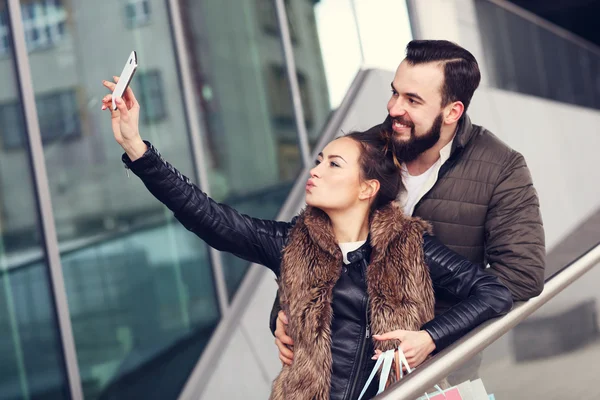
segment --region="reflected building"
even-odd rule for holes
[[[186,343],[185,350],[170,360],[177,376],[170,376],[163,398],[171,398],[182,386],[220,318],[220,306],[215,287],[213,267],[206,246],[177,223],[168,210],[155,200],[135,177],[129,178],[120,160],[122,152],[112,137],[109,114],[100,110],[100,99],[106,92],[100,81],[120,72],[129,52],[136,49],[140,66],[131,84],[142,107],[140,130],[178,169],[198,183],[181,86],[182,82],[167,0],[70,1],[66,0],[22,0],[22,27],[27,49],[53,213],[81,380],[85,398],[135,398],[135,387],[120,383],[144,370],[144,364]],[[297,133],[274,5],[266,0],[222,1],[180,1],[195,98],[191,118],[200,118],[205,164],[213,197],[251,214],[267,218],[274,217],[301,167]],[[28,397],[43,398],[70,398],[59,335],[30,160],[26,119],[17,82],[8,8],[3,0],[0,9],[0,158],[0,217],[2,281],[0,299],[1,360],[0,399]],[[329,111],[329,100],[313,12],[314,1],[288,2],[290,16],[297,20],[291,31],[294,48],[298,51],[298,77],[310,140],[313,144]],[[226,299],[232,297],[248,265],[228,256],[219,262],[224,265]]]

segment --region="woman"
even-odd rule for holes
[[[323,149],[306,185],[306,209],[291,222],[259,220],[238,213],[226,205],[217,204],[163,159],[150,143],[142,141],[138,129],[139,104],[129,88],[123,99],[117,99],[118,111],[111,111],[114,137],[125,151],[123,161],[144,183],[151,193],[172,210],[180,222],[214,248],[266,266],[277,275],[283,308],[288,316],[289,335],[294,339],[294,363],[290,366],[285,365],[273,385],[271,399],[356,399],[374,364],[372,354],[399,346],[399,340],[386,340],[389,332],[403,329],[402,343],[431,343],[421,354],[406,354],[410,365],[415,366],[434,350],[440,350],[483,321],[507,312],[512,306],[511,294],[498,280],[444,247],[431,236],[426,222],[406,216],[392,203],[402,185],[391,149],[386,149],[378,127],[334,140]],[[464,300],[446,313],[434,319],[434,287],[451,292]],[[102,109],[110,109],[110,94],[103,99]],[[375,382],[366,393],[372,398],[377,388]],[[105,81],[104,85],[112,91],[115,83]],[[371,332],[384,335],[371,338]]]

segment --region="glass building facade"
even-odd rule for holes
[[[140,131],[167,158],[215,199],[257,217],[274,218],[307,159],[301,152],[300,139],[310,149],[362,63],[353,7],[349,0],[326,1],[222,0],[80,0],[0,0],[0,188],[0,399],[108,399],[139,398],[139,385],[154,388],[157,398],[176,398],[244,277],[248,263],[211,250],[177,223],[170,212],[148,193],[139,180],[128,176],[120,160],[122,152],[112,137],[109,114],[100,112],[100,99],[107,93],[100,82],[120,73],[130,51],[136,50],[140,66],[131,84],[142,107]],[[348,55],[334,82],[326,72],[327,59],[321,46],[337,47]],[[335,22],[343,22],[343,35],[320,37],[319,26]],[[286,13],[291,49],[284,53],[279,21]],[[296,73],[296,85],[290,86],[289,73]],[[294,103],[293,90],[298,93],[301,107]],[[158,359],[165,370],[152,370]],[[290,69],[290,56],[295,58],[295,69]]]

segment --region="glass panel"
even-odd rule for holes
[[[523,93],[538,96],[543,96],[543,83],[539,77],[543,77],[543,66],[538,58],[534,41],[535,40],[536,26],[522,18],[504,11],[503,12],[507,22],[505,31],[508,41],[509,49],[504,65],[512,61],[514,74],[515,86],[513,90]]]
[[[552,31],[486,0],[475,0],[476,9],[482,44],[486,57],[492,84],[499,88],[547,98],[558,101],[586,107],[600,108],[597,103],[595,92],[599,91],[595,72],[600,61],[600,53],[588,50],[576,42],[566,39]]]
[[[600,328],[598,316],[600,309],[600,296],[597,289],[597,283],[600,279],[600,265],[598,265],[493,345],[486,349],[480,373],[488,393],[493,393],[497,399],[595,399],[600,396],[600,392],[597,387],[597,361],[600,356]]]
[[[100,99],[106,92],[100,81],[120,73],[131,50],[137,51],[140,66],[131,83],[142,106],[140,129],[144,138],[149,140],[188,177],[195,179],[166,2],[154,1],[151,8],[144,7],[145,1],[122,1],[107,20],[105,2],[89,1],[52,1],[56,18],[37,18],[37,12],[31,14],[35,26],[63,30],[63,34],[44,49],[30,48],[31,65],[56,225],[83,389],[86,399],[107,398],[139,399],[148,398],[176,398],[220,317],[207,250],[203,243],[176,222],[169,211],[151,196],[136,177],[128,178],[120,160],[121,153],[112,136],[109,114],[100,112]],[[127,19],[144,20],[147,10],[152,10],[152,18],[143,26],[130,26]],[[49,0],[22,0],[25,8],[48,4]],[[167,372],[159,370],[167,361],[170,367]],[[29,215],[22,212],[19,217],[24,219]]]
[[[586,78],[584,73],[586,61],[581,53],[585,50],[570,43],[570,45],[565,46],[565,56],[566,54],[565,62],[567,66],[568,73],[571,79],[571,90],[573,98],[573,103],[582,106],[592,106],[592,101],[587,91]]]
[[[494,6],[491,2],[475,0],[475,4],[480,32],[483,51],[486,58],[486,63],[491,83],[495,86],[501,88],[507,88],[512,78],[512,63],[505,64],[506,55],[508,51],[506,33],[506,29],[503,29],[506,18],[504,16],[504,10]]]
[[[28,141],[21,101],[19,97],[10,40],[10,32],[6,1],[2,0],[0,4],[0,35],[5,39],[0,46],[1,55],[0,61],[0,139],[0,400],[17,399],[69,399],[69,390],[50,284],[50,274],[45,259],[39,218],[27,145]]]
[[[594,107],[594,92],[592,70],[592,53],[588,50],[582,47],[576,47],[572,52],[573,59],[571,61],[571,69],[577,71],[580,77],[576,80],[578,85],[575,89],[576,104],[589,107]]]
[[[299,76],[306,77],[308,94],[305,108],[309,109],[307,116],[307,126],[311,148],[320,136],[325,125],[333,113],[341,103],[363,62],[371,67],[395,70],[403,55],[402,52],[392,51],[381,45],[388,41],[383,38],[390,33],[389,28],[399,43],[407,43],[410,39],[409,33],[403,41],[404,31],[410,32],[405,2],[390,1],[386,0],[375,2],[348,0],[324,0],[316,2],[290,2],[287,6],[287,12],[308,23],[301,25],[301,34],[303,41],[294,44],[294,54]],[[394,24],[381,24],[381,13],[394,14]]]
[[[591,77],[590,85],[592,89],[593,93],[594,101],[594,107],[600,110],[600,54],[589,52],[590,66],[590,79]]]
[[[210,188],[212,197],[250,215],[262,218],[272,218],[276,216],[301,168],[301,159],[289,90],[285,73],[285,66],[273,0],[205,0],[181,2],[181,9],[189,46],[188,50],[195,91],[198,95],[198,105],[204,118],[204,140],[209,167]],[[313,81],[313,77],[323,73],[317,48],[309,47],[306,54],[315,72],[302,70],[299,76],[307,113],[317,123],[319,114],[327,111],[326,103],[307,99],[321,98],[324,80]],[[224,255],[224,272],[230,298],[234,294],[249,264],[231,255]],[[298,2],[299,13],[290,16],[293,41],[296,46],[307,46],[306,21],[312,2]]]
[[[567,57],[567,47],[570,43],[565,40],[542,28],[538,28],[539,37],[546,74],[548,93],[550,99],[569,103],[573,103],[574,100],[572,88],[573,79],[569,74],[569,69]]]

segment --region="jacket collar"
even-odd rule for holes
[[[467,146],[469,142],[480,130],[478,126],[473,125],[468,115],[464,114],[459,121],[456,134],[454,138],[452,146],[451,155],[452,155],[458,150],[460,150]]]
[[[362,246],[355,250],[347,253],[347,258],[350,263],[354,263],[362,260],[366,260],[368,264],[370,259],[371,251],[370,238],[370,234],[366,241]]]
[[[359,252],[361,258],[366,256],[373,257],[373,262],[385,256],[391,241],[400,235],[406,224],[410,222],[410,218],[405,216],[398,204],[393,202],[375,211],[371,217],[371,226],[368,241],[369,247],[378,248],[376,254],[370,254],[370,248],[368,253],[364,245],[353,253]],[[327,216],[322,210],[308,206],[304,213],[304,222],[307,228],[309,236],[319,247],[337,259],[342,259],[341,251],[334,235],[330,219]]]

